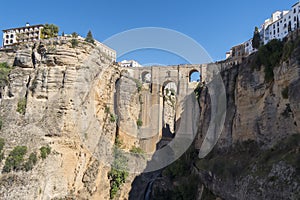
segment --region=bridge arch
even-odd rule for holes
[[[143,84],[144,83],[151,83],[151,81],[152,77],[150,72],[148,71],[143,71],[145,72],[142,72],[141,76]]]
[[[189,80],[187,81],[192,82],[201,82],[201,75],[200,71],[196,69],[193,69],[189,71],[189,77],[188,75]]]
[[[168,80],[164,82],[162,86],[162,94],[165,95],[171,95],[176,96],[177,94],[178,89],[177,86],[178,88],[176,81],[170,80]]]

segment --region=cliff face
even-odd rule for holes
[[[112,182],[107,178],[113,161],[113,145],[119,145],[126,150],[141,151],[140,147],[153,150],[137,138],[142,130],[138,122],[149,123],[143,108],[149,104],[151,95],[150,84],[142,83],[129,76],[130,72],[112,64],[109,59],[94,45],[81,41],[76,48],[72,48],[71,42],[66,39],[53,39],[20,46],[13,52],[0,52],[0,63],[6,62],[11,66],[8,80],[1,81],[0,96],[1,111],[0,116],[0,168],[2,172],[0,178],[0,196],[6,199],[109,199]],[[115,196],[120,199],[152,199],[186,199],[215,198],[220,197],[224,199],[298,199],[300,190],[299,177],[300,114],[299,99],[300,81],[299,64],[300,48],[296,38],[290,38],[291,44],[295,44],[288,54],[287,59],[283,59],[272,68],[272,80],[266,81],[266,66],[257,64],[257,55],[252,55],[239,65],[229,67],[221,72],[226,91],[227,102],[227,112],[223,131],[214,150],[204,159],[198,159],[196,150],[200,148],[206,135],[211,116],[211,103],[208,89],[204,86],[197,91],[198,103],[195,98],[185,100],[181,119],[186,122],[183,129],[196,131],[195,120],[198,124],[198,132],[195,143],[183,157],[163,170],[148,174],[141,175],[137,180],[135,174],[131,174]],[[178,117],[175,108],[177,104],[175,93],[168,89],[167,95],[161,97],[164,102],[164,116],[160,117],[168,125],[171,136],[177,124],[174,118]],[[27,146],[27,151],[24,156],[20,150],[15,148],[19,146]],[[198,109],[200,105],[200,118],[198,122]],[[134,163],[133,169],[141,163]],[[5,143],[2,151],[3,138]],[[47,148],[52,149],[47,154]]]
[[[19,46],[15,53],[1,52],[0,60],[14,66],[9,75],[9,84],[1,89],[1,128],[0,137],[5,139],[4,154],[5,159],[15,146],[26,146],[28,151],[24,158],[26,160],[29,154],[36,152],[39,158],[34,169],[27,172],[23,169],[13,173],[2,173],[0,181],[0,196],[5,199],[50,199],[68,197],[74,197],[84,199],[109,199],[109,181],[106,174],[110,168],[108,155],[111,155],[111,150],[114,143],[116,124],[110,122],[108,114],[105,110],[108,106],[112,110],[115,82],[120,74],[116,66],[112,65],[109,59],[95,46],[80,40],[78,48],[72,48],[70,41],[53,39],[25,45]],[[43,145],[51,147],[51,152],[46,159],[40,159],[40,149]],[[5,164],[4,159],[0,165],[2,169]]]
[[[300,67],[299,60],[300,56],[299,39],[296,32],[284,43],[279,55],[275,58],[270,56],[271,60],[281,58],[273,67],[261,65],[258,59],[262,55],[268,59],[269,54],[255,54],[247,58],[239,65],[229,67],[221,72],[226,90],[227,104],[227,112],[224,127],[220,137],[212,152],[202,160],[198,158],[193,147],[180,160],[163,170],[162,177],[153,182],[152,199],[159,199],[159,197],[197,199],[300,199],[300,173],[299,152],[300,140],[299,113]],[[206,135],[211,115],[211,104],[208,90],[205,86],[198,90],[201,112],[198,133],[195,143],[196,149],[200,149]],[[267,79],[266,73],[272,74],[272,79]],[[160,185],[168,185],[168,188],[160,187]],[[188,184],[190,189],[185,188]]]

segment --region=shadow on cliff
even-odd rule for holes
[[[180,117],[175,124],[176,128],[175,135],[171,133],[170,128],[168,124],[162,130],[162,138],[157,142],[156,147],[156,151],[153,155],[150,161],[147,162],[147,165],[143,173],[137,176],[134,180],[131,185],[131,190],[129,193],[129,200],[147,200],[151,199],[152,187],[153,183],[157,178],[162,177],[162,171],[170,164],[177,160],[181,155],[177,154],[183,154],[189,147],[192,143],[197,133],[197,123],[199,119],[200,114],[198,101],[193,91],[191,95],[186,96],[182,102],[181,106],[184,108],[182,113],[179,113]],[[164,166],[161,168],[157,170],[157,166]]]

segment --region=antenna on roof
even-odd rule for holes
[[[26,27],[31,25],[29,23],[29,22],[26,22]]]

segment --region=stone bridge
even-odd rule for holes
[[[129,149],[132,146],[140,146],[145,152],[155,152],[157,143],[163,138],[170,138],[174,137],[175,133],[179,132],[178,127],[179,121],[184,119],[185,123],[184,131],[188,131],[193,132],[195,128],[192,121],[187,119],[194,116],[187,116],[183,119],[182,112],[189,113],[195,112],[195,105],[197,108],[196,98],[190,102],[186,102],[188,96],[194,94],[194,90],[199,82],[207,82],[214,70],[207,70],[211,69],[222,66],[213,64],[202,64],[196,65],[192,64],[190,65],[162,66],[141,67],[133,68],[122,68],[126,75],[127,81],[121,79],[118,87],[120,91],[116,93],[120,94],[116,101],[119,109],[114,111],[120,117],[118,133],[122,140],[126,141]],[[132,85],[135,84],[140,84],[141,90],[136,95]],[[141,126],[137,125],[137,120],[143,123]],[[126,96],[126,100],[122,100],[122,96]],[[194,73],[199,77],[192,77]],[[128,85],[130,81],[131,79],[131,86]]]

